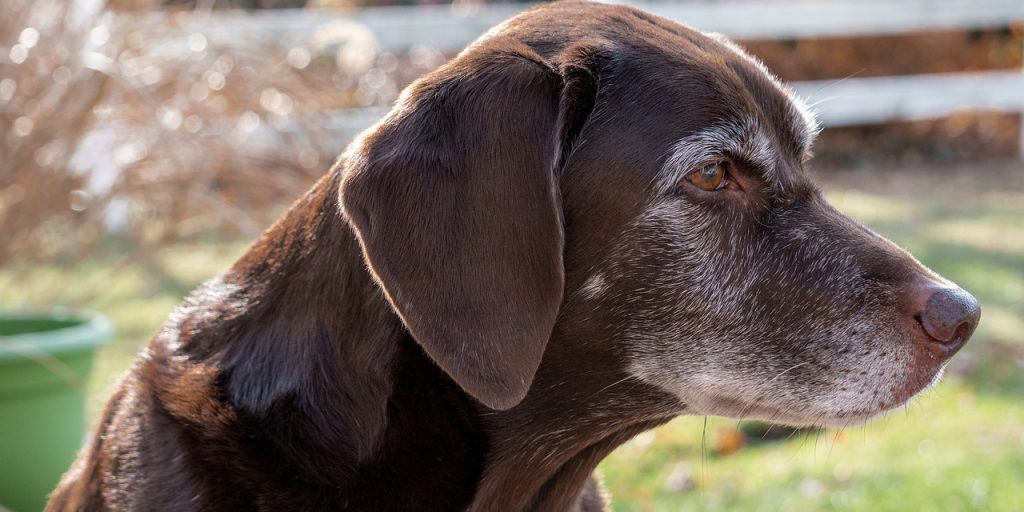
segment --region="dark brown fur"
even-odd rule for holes
[[[604,506],[591,472],[604,456],[632,436],[685,412],[701,412],[672,388],[669,370],[663,382],[631,367],[649,356],[671,364],[664,342],[684,351],[688,343],[674,338],[637,342],[635,327],[679,322],[678,332],[716,332],[711,310],[677,308],[701,297],[651,285],[667,274],[686,284],[672,231],[638,223],[655,203],[696,205],[731,221],[723,231],[751,241],[750,254],[773,271],[757,275],[747,297],[773,317],[736,317],[765,336],[759,360],[745,360],[748,340],[729,341],[737,374],[755,379],[789,365],[794,353],[807,353],[809,337],[785,337],[777,332],[803,333],[801,312],[831,298],[855,293],[880,315],[900,309],[899,328],[916,323],[902,311],[902,289],[922,279],[937,279],[908,255],[828,208],[800,169],[809,143],[803,127],[794,125],[789,99],[761,69],[712,38],[630,8],[568,3],[535,8],[473,45],[453,61],[410,87],[391,114],[354,144],[340,162],[224,275],[202,286],[172,315],[118,386],[91,441],[56,489],[47,510],[418,510],[599,510]],[[747,192],[744,196],[663,196],[653,188],[674,142],[718,122],[746,116],[761,120],[777,146],[776,183],[751,168],[737,177]],[[810,396],[830,382],[829,367],[846,376],[843,342],[822,338],[816,362],[777,382],[795,396]],[[857,247],[850,261],[820,270],[806,264],[809,248],[777,241],[795,223],[813,223],[837,247]],[[909,399],[948,356],[913,340],[921,370],[906,379]],[[729,250],[731,238],[707,236],[708,260],[751,266]],[[838,270],[864,286],[856,291],[833,290],[821,277]],[[597,271],[607,273],[608,289],[592,299],[581,292]],[[849,318],[852,299],[832,302],[822,318]],[[700,353],[682,352],[689,370],[700,372]]]

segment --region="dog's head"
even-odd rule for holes
[[[906,252],[831,208],[803,170],[817,127],[809,112],[762,66],[731,43],[628,8],[585,4],[558,4],[535,9],[490,32],[447,65],[408,87],[392,113],[352,146],[346,158],[340,201],[358,235],[368,265],[397,313],[420,345],[465,391],[493,409],[511,408],[526,395],[555,325],[617,356],[631,375],[674,395],[694,413],[765,418],[794,423],[845,423],[859,421],[904,402],[932,382],[978,324],[979,307],[971,296],[927,269]]]

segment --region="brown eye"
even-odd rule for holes
[[[691,183],[702,190],[711,191],[716,191],[723,187],[726,183],[726,166],[725,162],[719,161],[705,166],[692,171],[686,175],[686,179]]]

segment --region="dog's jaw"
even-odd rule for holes
[[[821,404],[812,399],[800,407],[790,403],[778,403],[773,400],[772,387],[766,386],[763,393],[752,393],[738,396],[726,391],[716,391],[717,386],[695,386],[670,390],[686,405],[684,414],[726,417],[741,420],[760,420],[800,427],[829,427],[844,428],[860,425],[915,401],[941,381],[944,374],[944,367],[938,370],[927,384],[920,388],[912,387],[887,393],[868,403],[858,400],[845,400],[842,396],[832,397]]]

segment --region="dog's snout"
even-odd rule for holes
[[[926,286],[914,291],[921,305],[916,317],[930,338],[952,352],[963,346],[977,327],[980,317],[981,309],[979,303],[971,294],[956,286]]]

